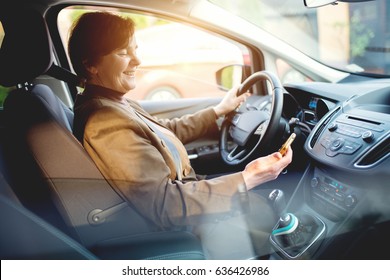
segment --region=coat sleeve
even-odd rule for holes
[[[204,109],[194,114],[189,114],[179,118],[159,120],[160,124],[161,123],[173,131],[183,144],[185,144],[195,140],[206,134],[209,131],[214,131],[218,130],[216,123],[216,114],[212,108],[207,108],[209,109]]]
[[[84,146],[100,170],[134,207],[146,217],[162,227],[169,227],[175,225],[187,225],[201,223],[216,215],[232,210],[232,198],[238,189],[246,189],[241,173],[236,173],[208,180],[199,180],[179,181],[170,179],[171,172],[163,155],[159,150],[161,144],[157,138],[150,137],[147,131],[137,119],[131,118],[123,112],[108,107],[104,107],[91,114],[86,125],[83,141]],[[175,126],[177,128],[185,123]]]

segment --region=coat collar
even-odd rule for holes
[[[91,84],[87,84],[84,91],[80,94],[85,98],[99,98],[99,97],[116,101],[121,103],[126,104],[128,103],[126,98],[123,93],[112,89],[97,85]]]

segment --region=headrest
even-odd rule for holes
[[[0,18],[5,34],[0,50],[0,84],[7,87],[30,81],[47,71],[53,63],[52,50],[52,46],[45,20],[38,11],[31,9],[22,9],[18,8],[10,12],[0,13]]]

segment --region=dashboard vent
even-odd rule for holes
[[[377,145],[364,156],[356,165],[356,166],[361,167],[368,167],[373,165],[377,163],[381,160],[383,159],[390,154],[390,137],[388,137],[383,141],[381,142]]]
[[[328,124],[334,115],[339,111],[341,107],[337,107],[328,115],[324,121],[322,121],[318,128],[316,130],[310,142],[310,147],[313,148],[322,132],[324,129]]]

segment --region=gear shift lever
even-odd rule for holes
[[[282,223],[288,223],[290,219],[289,215],[285,212],[286,204],[285,197],[283,191],[279,189],[275,189],[269,194],[269,198],[276,213]]]
[[[275,214],[279,216],[279,220],[273,229],[270,237],[271,243],[276,250],[283,256],[292,259],[298,256],[301,257],[304,252],[309,249],[314,251],[319,246],[320,242],[315,242],[318,240],[324,235],[325,229],[325,224],[320,219],[305,213],[298,213],[299,220],[294,214],[287,212],[286,206],[287,206],[285,197],[283,191],[275,188],[269,195],[268,199],[273,208],[274,208]]]
[[[278,227],[271,232],[275,236],[282,235],[286,235],[294,232],[297,228],[299,223],[297,217],[294,215],[285,211],[286,205],[285,197],[283,191],[278,189],[274,189],[270,194],[268,198],[272,203],[276,213],[279,217]]]

